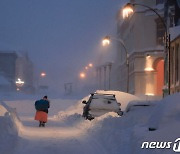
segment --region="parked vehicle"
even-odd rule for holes
[[[94,119],[94,118],[102,115],[109,112],[114,112],[118,114],[120,116],[124,115],[123,114],[120,107],[121,105],[119,102],[118,103],[114,94],[103,94],[95,93],[91,93],[90,97],[89,97],[88,101],[83,100],[82,103],[86,105],[84,106],[83,111],[83,117],[86,119],[90,120]]]

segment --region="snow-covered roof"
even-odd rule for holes
[[[171,37],[171,41],[177,38],[180,34],[180,25],[178,26],[172,27],[169,29]]]

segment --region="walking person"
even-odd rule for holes
[[[47,123],[48,111],[48,110],[50,107],[50,101],[49,101],[47,96],[45,96],[41,99],[36,101],[35,104],[36,113],[35,116],[35,120],[39,121],[39,127],[45,127],[45,123]]]

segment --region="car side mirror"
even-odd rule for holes
[[[84,100],[83,99],[82,104],[86,104],[88,103]]]

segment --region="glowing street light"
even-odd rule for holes
[[[45,77],[46,75],[45,71],[44,73],[43,71],[41,74],[41,77]]]
[[[88,70],[88,67],[86,65],[85,69]]]
[[[82,79],[86,77],[86,74],[82,72],[80,74],[80,78],[82,78]]]
[[[104,46],[108,46],[110,43],[110,37],[109,36],[105,36],[103,40],[102,41],[102,45]]]
[[[91,63],[89,63],[89,67],[93,67],[93,64]]]
[[[18,78],[15,83],[16,83],[17,88],[18,87],[22,87],[23,86],[25,82],[23,81],[19,78]]]
[[[128,16],[134,12],[133,7],[134,6],[130,3],[127,3],[124,7],[122,12],[123,14],[123,18],[125,18],[130,17]]]

